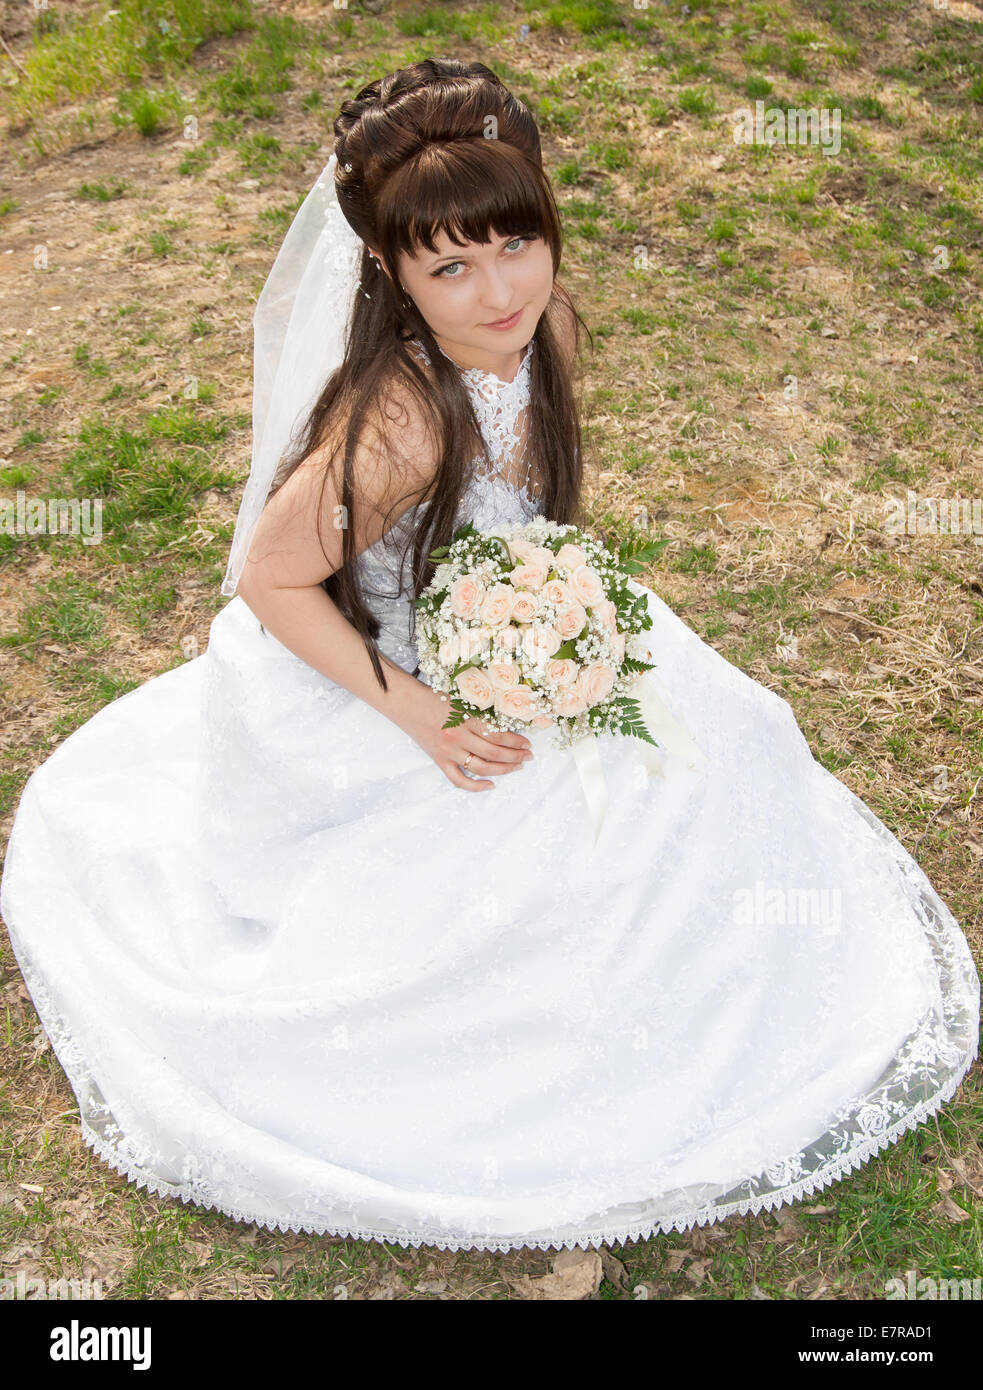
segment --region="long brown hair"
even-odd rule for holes
[[[335,123],[336,195],[347,221],[364,243],[360,268],[361,293],[356,292],[342,363],[329,377],[288,454],[281,461],[269,496],[277,491],[301,462],[334,435],[320,495],[338,458],[340,424],[345,424],[340,499],[344,518],[342,564],[322,585],[363,638],[382,689],[389,690],[376,645],[380,625],[365,602],[356,562],[354,517],[359,504],[352,460],[360,437],[394,379],[409,385],[437,444],[438,466],[420,501],[406,548],[412,547],[412,588],[416,597],[434,574],[429,551],[449,543],[477,437],[479,449],[484,446],[471,402],[455,364],[440,350],[425,319],[400,285],[396,262],[400,252],[435,251],[434,234],[443,229],[454,243],[490,241],[490,229],[500,236],[536,233],[547,241],[553,257],[554,285],[548,312],[559,298],[572,316],[578,346],[583,321],[555,277],[561,260],[561,224],[549,180],[542,168],[540,137],[534,118],[485,65],[427,59],[373,82],[343,104]],[[531,366],[529,442],[536,473],[539,508],[550,519],[567,523],[578,519],[582,470],[580,430],[569,373],[545,311],[535,330]],[[414,337],[424,346],[434,375],[432,382],[405,344]],[[390,273],[372,267],[368,246],[377,249]]]

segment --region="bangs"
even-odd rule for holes
[[[544,176],[512,146],[492,139],[428,146],[415,157],[407,160],[386,184],[382,204],[375,210],[381,242],[396,256],[400,251],[414,257],[422,249],[437,253],[436,236],[443,231],[454,245],[462,247],[470,242],[488,244],[494,235],[501,237],[534,232],[552,244],[556,258],[560,231],[557,213]]]

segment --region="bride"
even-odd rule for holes
[[[444,730],[448,706],[417,671],[411,600],[433,573],[425,557],[467,519],[480,528],[542,515],[564,523],[579,517],[580,441],[570,382],[580,323],[558,280],[561,231],[532,116],[483,65],[425,61],[372,83],[340,110],[333,157],[293,223],[257,308],[253,467],[240,512],[223,592],[235,595],[212,622],[207,652],[104,707],[31,775],[16,811],[0,901],[23,977],[78,1101],[84,1139],[104,1161],[141,1187],[266,1226],[453,1249],[561,1248],[632,1240],[794,1201],[847,1175],[951,1099],[978,1052],[981,983],[964,934],[922,871],[874,813],[814,759],[787,703],[723,659],[645,586],[651,671],[640,678],[661,719],[661,764],[654,771],[635,738],[599,737],[607,809],[597,831],[571,751],[553,746],[550,730],[492,734],[477,720]]]

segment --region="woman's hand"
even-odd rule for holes
[[[461,724],[447,729],[442,727],[450,711],[449,702],[420,681],[423,694],[410,717],[400,721],[402,727],[434,761],[454,785],[469,791],[483,791],[495,785],[487,778],[517,771],[532,754],[529,739],[517,733],[488,730],[479,718],[470,718]],[[461,767],[472,753],[466,773]]]

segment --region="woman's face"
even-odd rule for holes
[[[420,248],[413,257],[400,253],[397,270],[405,290],[415,302],[441,348],[464,368],[472,366],[492,369],[518,365],[518,356],[531,338],[553,292],[554,276],[550,246],[542,237],[500,236],[493,233],[488,245],[472,242],[457,247],[442,230],[435,238],[435,252]],[[501,329],[490,325],[513,316],[516,321]],[[497,373],[510,380],[512,371]]]

